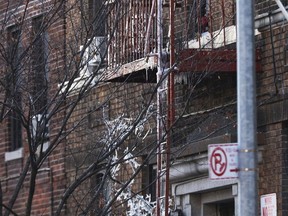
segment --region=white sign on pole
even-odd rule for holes
[[[261,216],[277,216],[277,204],[276,193],[273,193],[271,194],[262,195],[261,197]]]
[[[236,143],[230,143],[228,144],[212,144],[208,146],[208,153],[209,171],[209,175],[210,179],[226,179],[237,178],[238,176],[238,156],[237,151],[238,153],[238,148]]]

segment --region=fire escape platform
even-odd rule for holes
[[[107,70],[107,75],[105,81],[110,82],[128,81],[139,82],[156,82],[156,78],[157,62],[158,60],[157,55],[152,55],[144,58],[139,59],[122,65],[117,68]]]
[[[178,68],[180,72],[232,72],[236,73],[237,69],[237,54],[236,49],[185,49],[180,52],[178,56],[179,62]],[[255,64],[256,68],[256,72],[262,72],[260,61],[261,60],[260,55],[260,51],[256,49]]]
[[[206,72],[217,73],[236,73],[237,69],[237,54],[236,49],[183,49],[179,54],[176,61],[179,62],[177,66],[179,72],[192,72],[201,73]],[[125,82],[123,81],[132,82],[156,82],[157,63],[158,59],[157,55],[152,55],[122,65],[117,68],[113,69],[108,69],[106,72],[105,81],[108,82]],[[260,50],[257,49],[255,55],[255,65],[257,73],[262,72],[261,63]]]

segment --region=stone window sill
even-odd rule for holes
[[[8,162],[14,160],[23,158],[23,148],[24,147],[20,148],[14,151],[9,152],[5,152],[5,162]]]

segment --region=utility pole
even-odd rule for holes
[[[247,216],[258,215],[258,203],[257,180],[257,155],[256,132],[256,112],[255,61],[254,11],[254,0],[238,0],[237,3],[237,80],[237,97],[238,143],[238,161],[239,165],[238,194],[238,216]]]

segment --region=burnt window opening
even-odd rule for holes
[[[22,86],[21,71],[21,61],[20,57],[21,51],[21,29],[16,26],[8,28],[7,37],[7,48],[8,48],[7,52],[8,56],[7,61],[8,69],[7,67],[6,82],[7,84],[6,89],[6,93],[9,103],[10,113],[9,111],[8,125],[8,129],[9,141],[10,145],[9,147],[9,151],[13,151],[19,149],[22,145],[22,124],[21,117],[22,107],[21,84]]]

